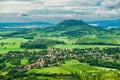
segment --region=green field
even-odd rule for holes
[[[82,71],[95,72],[97,72],[103,70],[109,71],[110,70],[116,70],[114,69],[106,68],[93,66],[89,66],[88,64],[79,63],[79,61],[75,60],[68,60],[70,61],[65,61],[65,64],[63,64],[60,66],[55,67],[51,67],[39,69],[32,69],[27,73],[54,73],[61,74],[59,73],[70,74],[72,72],[76,72],[80,73]]]
[[[81,36],[83,37],[79,38],[78,42],[81,43],[93,43],[100,42],[107,43],[110,44],[108,43],[116,44],[120,44],[120,35],[98,35],[100,36],[94,35],[84,35],[86,36]]]
[[[20,44],[21,42],[25,42],[29,40],[21,38],[20,38],[7,38],[9,39],[4,39],[0,40],[0,43],[8,43],[3,46],[0,46],[0,54],[6,53],[10,51],[19,51],[24,50],[20,48]],[[66,49],[80,48],[80,49],[87,48],[97,48],[95,47],[102,48],[108,48],[111,47],[109,48],[114,47],[119,47],[117,46],[102,45],[74,45],[70,43],[74,42],[74,40],[70,40],[65,37],[61,37],[57,38],[58,37],[54,37],[52,38],[48,37],[45,39],[49,39],[58,40],[64,41],[68,44],[66,45],[55,45],[55,48],[65,49],[68,48]],[[86,38],[87,40],[87,36],[86,36],[82,39],[81,37],[82,42],[83,40],[84,39]],[[116,42],[117,41],[118,44],[120,42],[117,38]],[[38,49],[35,51],[40,51]],[[34,50],[29,50],[32,51]],[[97,42],[97,39],[96,40]]]
[[[47,72],[51,73],[55,73],[60,74],[60,73],[69,74],[72,72],[79,72],[83,70],[92,71],[100,70],[94,67],[90,67],[90,66],[85,64],[81,64],[76,60],[69,60],[71,61],[66,61],[66,63],[61,66],[55,67],[51,67],[39,69],[32,69],[27,73],[35,73],[33,72],[38,73],[49,73]]]
[[[120,72],[120,71],[119,71],[115,69],[107,68],[92,66],[87,65],[89,64],[80,63],[76,60],[68,60],[70,61],[65,61],[65,64],[62,65],[57,67],[51,67],[39,69],[32,69],[26,73],[28,74],[33,73],[37,74],[42,73],[46,73],[50,74],[54,73],[59,74],[61,73],[66,74],[71,74],[69,73],[74,72],[81,73],[82,71],[93,72],[98,73],[102,71],[103,71],[103,74],[106,79],[106,80],[115,80],[113,78],[111,79],[110,76],[111,74],[115,74],[113,73],[117,71],[118,72]]]
[[[96,48],[97,47],[102,49],[103,48],[109,48],[116,47],[120,47],[120,46],[115,46],[103,45],[56,45],[55,48],[66,49],[72,49],[77,48],[81,49],[90,48]]]
[[[9,34],[15,31],[2,31],[1,33],[0,31],[0,35],[4,35]]]
[[[28,40],[21,38],[6,38],[8,39],[4,39],[0,40],[0,42],[4,42],[5,44],[5,42],[9,43],[13,43],[13,42],[17,43],[26,42]]]
[[[24,58],[25,59],[21,59],[21,65],[27,65],[28,61],[28,59]]]
[[[0,43],[6,43],[2,46],[0,46],[0,54],[6,53],[10,51],[21,51],[22,49],[20,47],[20,43],[22,42],[26,42],[28,40],[21,38],[7,38],[9,39],[4,39],[0,40]]]

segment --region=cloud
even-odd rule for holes
[[[89,20],[93,20],[110,19],[116,19],[120,17],[120,1],[118,0],[84,0],[1,0],[0,3],[0,16],[5,16],[0,19],[0,22],[19,21],[42,21],[55,22],[55,23],[65,19],[72,19],[70,18],[77,19],[81,19],[86,21]]]
[[[107,9],[120,9],[120,0],[105,0],[102,2],[102,6]]]

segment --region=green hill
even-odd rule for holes
[[[70,19],[72,20],[65,20],[57,24],[58,26],[62,25],[61,26],[65,25],[66,26],[74,26],[77,25],[75,26],[80,25],[78,26],[83,25],[88,25],[81,20],[74,20]]]
[[[91,26],[87,24],[81,20],[65,20],[59,23],[55,26],[44,28],[45,31],[50,34],[51,32],[51,35],[63,36],[72,37],[78,37],[86,35],[90,35],[94,34],[95,35],[110,34],[110,32],[106,30],[99,27],[97,27]]]

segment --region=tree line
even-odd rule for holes
[[[22,48],[31,49],[47,49],[48,47],[52,47],[57,44],[65,44],[65,42],[63,41],[54,40],[46,39],[36,39],[38,40],[30,41],[29,41],[25,43],[21,43],[20,47]]]

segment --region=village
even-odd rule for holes
[[[65,63],[66,60],[75,59],[79,61],[81,63],[87,63],[92,66],[99,66],[100,63],[100,66],[114,68],[119,69],[120,63],[116,61],[119,61],[120,57],[120,55],[117,53],[120,53],[120,49],[118,48],[112,49],[111,51],[111,48],[105,49],[94,48],[82,49],[63,49],[65,50],[54,48],[48,48],[50,49],[39,51],[40,52],[33,51],[35,52],[24,51],[26,52],[10,52],[6,55],[3,56],[3,58],[5,61],[6,62],[10,62],[11,65],[13,65],[7,68],[12,69],[12,67],[16,68],[17,71],[27,71],[33,68],[39,68],[39,69],[43,67],[46,67],[59,66]],[[25,59],[24,58],[28,59],[28,63],[27,61],[26,65],[22,65],[21,63],[21,59]],[[102,64],[105,63],[107,64]],[[3,65],[5,66],[7,65]],[[4,68],[6,67],[2,67]]]

